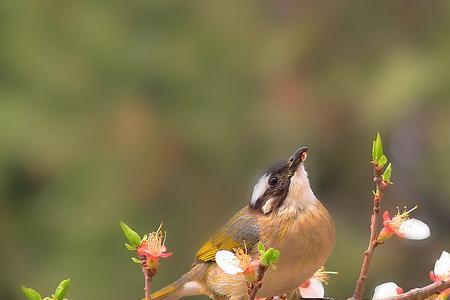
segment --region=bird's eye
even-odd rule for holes
[[[270,186],[275,186],[277,184],[278,180],[278,178],[276,177],[270,177],[268,182]]]

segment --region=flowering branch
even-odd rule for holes
[[[262,285],[262,281],[266,271],[270,267],[275,268],[275,263],[278,261],[280,254],[279,250],[272,248],[266,250],[264,245],[260,241],[258,244],[258,250],[260,258],[259,259],[259,263],[257,271],[257,276],[256,281],[251,281],[247,280],[249,300],[254,300],[258,291]]]
[[[363,295],[364,289],[371,260],[374,250],[380,242],[377,240],[378,236],[377,232],[380,208],[384,192],[387,188],[390,182],[392,168],[390,163],[383,174],[384,165],[387,163],[387,158],[384,154],[380,134],[378,133],[376,138],[373,142],[372,153],[372,162],[374,176],[373,180],[376,186],[376,190],[373,194],[373,206],[370,227],[370,237],[368,247],[364,254],[364,259],[354,292],[353,296],[349,299],[361,300]]]
[[[249,300],[254,300],[258,291],[261,287],[262,285],[262,281],[266,271],[267,271],[268,267],[261,264],[259,264],[257,271],[258,277],[257,275],[256,281],[252,283],[248,282],[247,283],[248,290]]]
[[[379,243],[377,240],[378,235],[377,234],[380,207],[383,194],[385,188],[382,184],[380,173],[381,173],[380,168],[373,162],[374,168],[374,181],[377,186],[377,191],[373,197],[373,210],[371,218],[370,232],[370,236],[368,248],[364,253],[364,258],[360,273],[355,290],[353,295],[353,299],[358,300],[362,299],[363,294],[368,272],[373,254],[374,250]]]
[[[144,288],[145,296],[145,300],[151,300],[151,285],[153,277],[155,276],[159,265],[159,259],[169,257],[173,254],[165,251],[167,250],[165,244],[166,234],[161,231],[162,223],[159,227],[156,232],[149,233],[141,238],[136,232],[123,222],[119,223],[129,243],[125,243],[126,248],[131,251],[137,251],[139,259],[132,257],[132,261],[141,265],[145,281]]]
[[[259,259],[252,259],[252,257],[248,254],[246,245],[244,243],[244,250],[238,248],[234,249],[234,253],[227,250],[221,250],[216,253],[215,260],[217,264],[225,273],[233,275],[244,275],[247,284],[249,300],[254,300],[258,291],[261,287],[263,278],[266,272],[269,267],[275,268],[275,263],[278,261],[280,254],[279,250],[272,248],[266,250],[264,245],[259,241],[258,246]]]
[[[392,219],[387,210],[383,214],[383,227],[377,235],[379,217],[381,202],[385,191],[391,182],[390,181],[392,170],[391,163],[384,170],[384,166],[387,162],[387,158],[384,154],[380,134],[378,133],[376,138],[373,142],[372,153],[372,161],[376,190],[373,197],[373,212],[371,217],[370,236],[369,245],[366,251],[359,277],[351,300],[361,300],[363,295],[369,267],[374,250],[378,245],[383,243],[395,234],[399,237],[415,240],[427,239],[430,235],[430,230],[427,224],[419,220],[410,218],[409,214],[417,208],[416,206],[409,210],[405,208],[402,213],[397,207],[397,213]],[[397,286],[394,282],[388,282],[377,286],[374,293],[373,300],[388,299],[423,299],[432,294],[440,291],[439,300],[443,300],[447,298],[450,293],[450,289],[446,289],[445,282],[450,276],[450,254],[444,251],[436,263],[434,271],[430,273],[430,277],[435,283],[429,285],[423,288],[414,289],[404,294],[402,287]]]
[[[386,300],[407,300],[420,299],[424,299],[430,296],[446,289],[450,288],[450,278],[446,280],[441,280],[433,283],[421,288],[416,288],[404,293],[399,294],[399,295],[386,298],[383,299]]]

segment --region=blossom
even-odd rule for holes
[[[234,253],[230,251],[226,250],[220,250],[216,253],[215,258],[217,264],[225,273],[233,275],[239,274],[243,274],[248,282],[253,283],[256,279],[256,270],[259,264],[259,260],[252,260],[251,256],[247,253],[247,249],[245,246],[245,250],[238,248],[234,249]]]
[[[446,280],[450,279],[450,253],[443,251],[441,254],[440,258],[436,261],[434,268],[434,270],[430,272],[430,279],[435,282],[442,280]],[[440,292],[439,297],[440,300],[446,299],[450,298],[450,288]]]
[[[317,279],[313,278],[311,278],[305,282],[299,287],[300,293],[303,298],[323,298],[324,296],[324,288],[321,281]]]
[[[339,274],[336,272],[325,271],[324,267],[321,267],[312,277],[300,285],[299,288],[300,293],[303,298],[324,298],[324,287],[322,283],[327,284],[329,279],[328,274]]]
[[[393,282],[388,282],[378,285],[375,289],[374,294],[372,300],[377,300],[384,299],[390,297],[396,296],[403,293],[403,289]]]
[[[443,251],[441,254],[440,258],[436,261],[434,268],[434,270],[430,272],[430,277],[432,281],[437,282],[435,281],[445,280],[450,278],[450,253]]]
[[[241,266],[239,261],[235,255],[235,254],[230,251],[226,250],[219,250],[216,254],[215,256],[215,260],[218,265],[225,273],[233,275],[244,272]]]
[[[388,211],[383,212],[383,224],[384,226],[379,235],[377,241],[381,243],[393,236],[395,234],[400,237],[415,240],[420,240],[428,238],[430,235],[430,230],[427,224],[419,220],[413,218],[409,218],[410,213],[418,207],[416,206],[406,212],[406,208],[402,213],[398,210],[397,214],[391,219]]]
[[[149,269],[156,269],[158,265],[159,258],[166,258],[172,256],[173,253],[167,252],[167,248],[165,245],[166,234],[161,231],[161,225],[156,232],[151,232],[148,236],[143,238],[140,245],[137,248],[137,252],[139,256],[144,260],[144,262]]]

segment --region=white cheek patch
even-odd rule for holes
[[[263,205],[262,210],[264,214],[267,214],[272,211],[272,207],[275,201],[275,199],[273,198],[269,198],[271,199],[267,200],[265,204]]]
[[[251,204],[254,205],[255,205],[257,200],[264,194],[268,187],[268,183],[269,175],[265,174],[266,175],[261,176],[255,185],[253,189],[253,191],[251,199]]]

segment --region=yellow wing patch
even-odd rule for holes
[[[155,300],[157,300],[159,299],[167,296],[176,290],[178,288],[173,284],[171,284],[167,286],[158,291],[151,294],[151,298]]]
[[[246,207],[233,216],[227,224],[216,234],[205,243],[196,254],[196,258],[198,261],[207,262],[215,261],[215,256],[218,250],[232,250],[235,248],[243,246],[245,241],[247,247],[251,248],[259,241],[259,229],[256,218],[250,214],[247,207]]]
[[[225,233],[222,232],[216,235],[206,242],[199,250],[196,255],[196,259],[205,262],[215,261],[215,256],[218,250],[231,250],[240,246],[242,244],[236,241]]]

